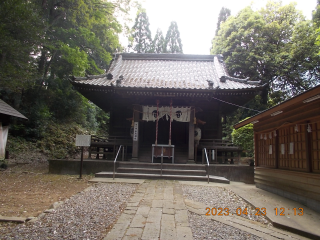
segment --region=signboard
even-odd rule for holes
[[[86,147],[90,146],[91,142],[91,135],[76,135],[76,144],[74,145],[82,147]]]
[[[285,153],[285,144],[281,144],[281,154],[284,155]]]
[[[138,122],[134,122],[133,138],[133,141],[138,141]]]
[[[272,145],[269,145],[269,154],[272,154]]]
[[[290,146],[289,150],[289,154],[294,154],[294,143],[292,142],[290,142],[289,148]]]

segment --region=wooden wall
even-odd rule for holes
[[[320,174],[314,174],[283,170],[279,169],[272,169],[268,168],[256,167],[254,179],[257,187],[291,199],[311,208],[320,213]]]
[[[133,116],[133,110],[129,108],[126,106],[120,105],[116,105],[118,106],[114,106],[110,112],[110,125],[109,134],[113,136],[123,136],[130,137],[130,135],[131,121],[125,120],[128,118],[132,118]]]
[[[317,120],[319,120],[318,122],[311,124],[312,129],[312,133],[311,146],[311,154],[312,168],[313,172],[318,173],[320,173],[320,118]]]
[[[199,124],[198,127],[201,129],[202,139],[221,139],[222,132],[222,128],[221,119],[219,113],[219,111],[212,111],[207,110],[202,112],[196,113],[196,117],[201,120],[207,123],[203,125]]]
[[[263,189],[291,199],[301,203],[319,212],[320,212],[320,117],[319,117],[293,123],[288,123],[276,129],[270,129],[267,131],[255,132],[255,158],[256,162],[255,177],[254,177],[256,186]],[[311,127],[311,132],[307,132],[308,126]]]
[[[303,121],[288,124],[276,129],[270,129],[269,131],[255,132],[255,154],[256,166],[262,167],[283,169],[295,171],[309,172],[316,173],[320,173],[320,117]],[[308,126],[311,127],[311,132],[307,131]]]

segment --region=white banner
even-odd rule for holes
[[[189,122],[190,120],[190,107],[173,107],[172,110],[172,116],[173,120],[174,120],[181,122]],[[170,112],[170,106],[169,108],[169,114]]]
[[[1,122],[0,125],[0,160],[4,160],[5,158],[5,152],[7,140],[8,134],[9,126],[4,126],[3,128]]]
[[[191,108],[189,107],[172,107],[172,113],[171,111],[172,116],[172,120],[175,120],[181,122],[189,122],[190,120],[190,114]],[[147,121],[156,121],[157,119],[157,107],[151,106],[143,106],[143,115],[142,120]],[[170,106],[166,106],[164,107],[159,107],[158,112],[158,117],[159,119],[163,117],[164,115],[168,121],[170,117]]]

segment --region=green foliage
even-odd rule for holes
[[[317,5],[315,11],[314,9],[312,16],[313,14],[312,18],[313,22],[317,28],[320,27],[320,0],[317,0]]]
[[[273,102],[271,101],[267,104],[263,103],[263,97],[260,95],[256,95],[255,98],[250,101],[243,106],[249,109],[239,108],[234,112],[231,114],[227,116],[225,124],[223,126],[223,133],[224,137],[223,138],[227,140],[231,140],[232,138],[232,133],[234,129],[234,127],[233,126],[242,120],[257,114],[262,111],[266,110],[267,108],[271,107]]]
[[[62,1],[52,0],[2,0],[0,5],[0,95],[2,99],[28,117],[28,121],[15,119],[10,130],[10,136],[16,140],[22,146],[31,144],[28,148],[39,148],[50,157],[63,158],[74,152],[74,141],[75,133],[84,133],[83,127],[89,132],[107,135],[109,116],[77,92],[73,90],[69,80],[70,75],[80,76],[104,73],[109,64],[116,49],[121,49],[118,38],[118,34],[123,29],[116,19],[115,14],[124,13],[129,10],[131,5],[130,0],[117,0],[112,2],[105,0],[66,0]],[[14,144],[9,144],[9,149],[14,150]],[[23,140],[17,140],[17,136],[22,136]]]
[[[78,152],[79,152],[79,148],[75,146],[75,138],[76,134],[88,134],[88,132],[86,131],[77,124],[73,123],[65,124],[57,124],[53,122],[49,122],[44,132],[42,139],[37,141],[29,141],[21,137],[9,135],[7,145],[7,149],[10,153],[10,155],[14,156],[22,153],[35,152],[39,152],[45,154],[49,158],[59,159],[63,158],[69,158],[73,156]]]
[[[152,46],[151,52],[154,53],[161,53],[165,52],[165,46],[164,37],[162,31],[159,29],[157,29],[157,31],[153,41]]]
[[[151,30],[150,32],[149,25],[149,20],[146,13],[145,9],[139,8],[135,21],[135,23],[132,29],[132,33],[131,38],[133,46],[133,50],[138,53],[145,53],[150,52],[152,45]]]
[[[37,48],[40,44],[42,40],[42,34],[44,30],[44,25],[40,20],[40,16],[37,5],[35,5],[33,1],[17,0],[2,0],[0,3],[0,77],[0,88],[7,88],[13,91],[20,91],[21,88],[32,86],[37,75],[37,68],[35,64],[35,59]]]
[[[213,41],[212,54],[223,54],[230,74],[239,77],[248,77],[252,80],[260,80],[266,85],[271,98],[276,91],[282,94],[282,99],[286,99],[304,91],[320,83],[319,59],[314,42],[316,37],[314,28],[310,21],[305,20],[300,11],[296,10],[294,3],[282,6],[280,2],[275,2],[269,1],[265,8],[258,11],[254,11],[249,7],[244,9],[236,16],[231,16],[222,24],[219,32]],[[265,104],[267,100],[266,94],[264,100]]]
[[[242,149],[246,154],[247,157],[253,157],[254,153],[254,137],[253,124],[249,124],[247,125],[242,127],[238,129],[233,129],[232,134],[232,140],[234,144],[242,148]]]
[[[183,53],[182,45],[180,36],[180,32],[179,32],[177,23],[174,21],[172,21],[166,34],[165,43],[165,52],[170,53]]]
[[[217,26],[215,34],[215,36],[219,34],[218,33],[220,29],[221,24],[227,20],[227,19],[231,14],[231,10],[227,8],[222,7],[220,11],[218,19]]]

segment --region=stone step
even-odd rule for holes
[[[161,179],[172,180],[193,181],[204,181],[204,182],[208,181],[208,180],[207,176],[201,176],[181,175],[167,175],[151,174],[131,173],[115,173],[115,178],[122,178],[143,179]],[[229,180],[223,177],[221,177],[210,175],[209,177],[209,181],[212,182],[222,183],[229,184],[230,182]],[[97,178],[112,178],[113,176],[113,172],[99,172],[101,173],[96,173],[95,176]]]
[[[162,174],[169,175],[187,175],[200,176],[204,176],[206,175],[206,171],[204,170],[190,170],[172,169],[163,169],[162,172]],[[121,167],[117,168],[117,173],[134,173],[153,174],[159,174],[161,173],[161,169],[147,168],[130,168]]]
[[[187,170],[206,170],[206,165],[198,164],[180,164],[164,163],[162,168],[165,169]],[[131,162],[125,162],[119,161],[118,163],[118,167],[131,168],[140,168],[157,169],[161,169],[161,163],[151,163]]]

